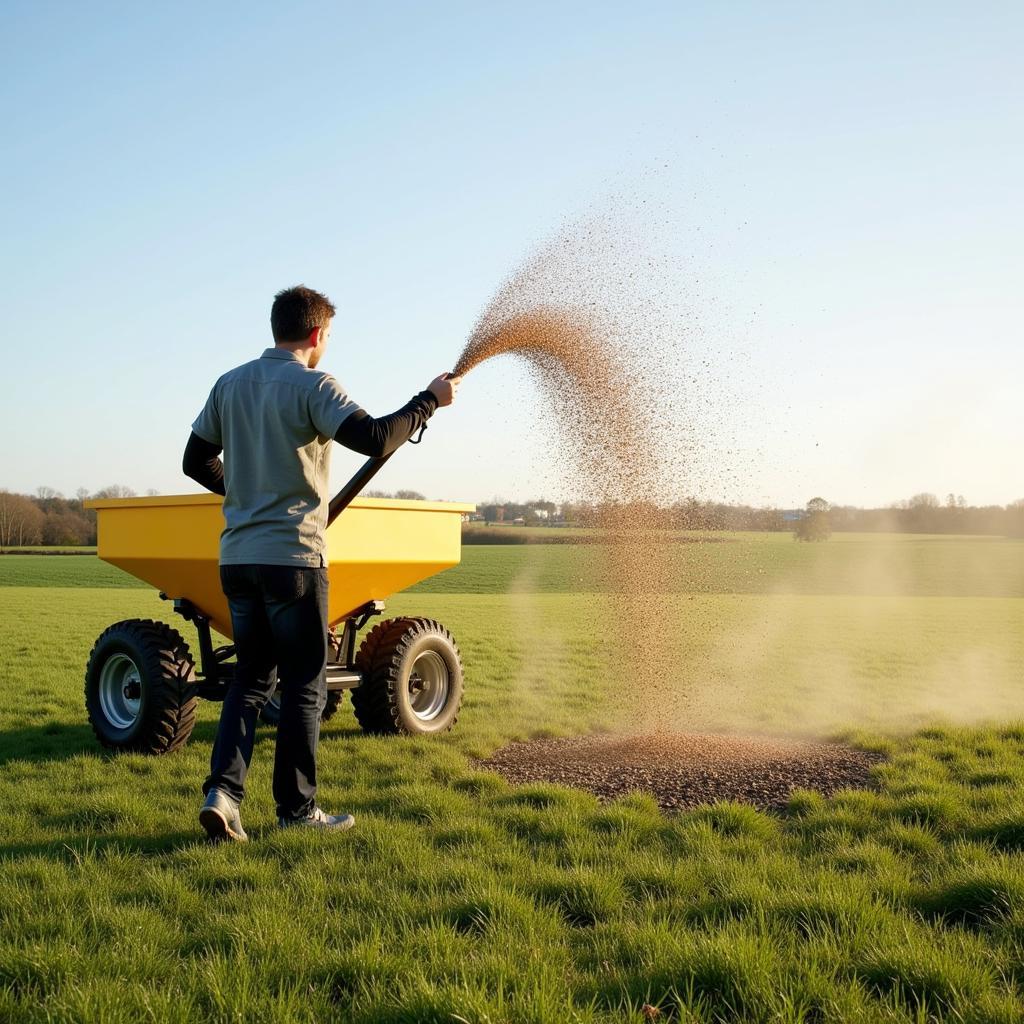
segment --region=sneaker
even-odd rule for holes
[[[199,813],[199,822],[205,830],[210,840],[215,842],[224,840],[247,841],[247,835],[242,827],[238,804],[225,794],[213,787],[207,795],[206,800]]]
[[[355,824],[355,819],[351,814],[329,815],[322,811],[319,807],[315,807],[307,817],[293,818],[279,817],[278,823],[281,828],[297,826],[342,831],[349,829]]]

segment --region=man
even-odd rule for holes
[[[199,819],[211,840],[245,840],[239,809],[253,749],[256,721],[276,686],[281,698],[273,780],[279,825],[344,830],[355,824],[351,814],[327,815],[316,803],[316,754],[321,713],[326,702],[327,622],[327,581],[324,533],[327,518],[329,461],[333,441],[368,456],[388,455],[415,433],[439,406],[451,405],[459,382],[444,374],[391,415],[374,419],[353,402],[334,378],[316,368],[326,350],[335,308],[324,295],[300,285],[276,295],[270,315],[274,347],[218,379],[193,426],[183,459],[183,471],[212,492],[224,495],[225,524],[220,547],[220,580],[229,604],[237,656],[236,671],[223,705]]]

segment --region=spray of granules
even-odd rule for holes
[[[612,596],[601,608],[607,670],[625,696],[622,726],[630,729],[686,720],[687,695],[677,691],[668,641],[679,615],[672,580],[678,571],[675,548],[664,535],[663,522],[652,496],[665,493],[684,453],[675,417],[666,406],[678,397],[682,381],[675,346],[651,313],[608,301],[617,293],[595,274],[593,258],[578,266],[581,251],[592,257],[592,249],[570,234],[545,248],[503,286],[480,318],[453,372],[461,376],[488,359],[507,354],[524,361],[541,397],[543,442],[574,493],[595,506],[607,542],[589,549],[604,591]]]
[[[622,352],[615,347],[609,328],[595,312],[564,306],[540,306],[522,312],[492,307],[476,328],[453,373],[462,375],[486,359],[507,353],[524,359],[546,399],[551,417],[559,422],[557,447],[570,456],[576,470],[586,474],[589,496],[605,504],[643,501],[651,496],[646,487],[657,470],[657,457],[644,437],[643,406],[632,382]]]

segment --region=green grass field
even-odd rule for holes
[[[219,708],[206,704],[189,746],[167,759],[105,755],[94,742],[82,709],[81,676],[94,637],[118,618],[169,615],[154,592],[92,558],[0,558],[0,668],[8,697],[0,710],[0,1021],[642,1021],[645,1002],[678,1021],[1019,1021],[1024,1009],[1024,543],[989,539],[839,536],[825,545],[798,545],[785,535],[733,535],[730,543],[678,545],[674,593],[652,600],[688,712],[667,723],[629,690],[629,629],[597,586],[590,547],[466,547],[463,565],[392,600],[388,613],[434,615],[454,631],[466,662],[467,698],[456,730],[440,740],[388,740],[363,737],[347,707],[325,727],[321,750],[321,801],[327,809],[355,812],[357,829],[338,837],[276,832],[270,793],[271,731],[260,736],[243,813],[251,844],[211,848],[200,841],[195,818]],[[603,806],[587,794],[538,785],[515,789],[472,763],[510,739],[617,728],[648,719],[674,727],[844,736],[888,754],[873,792],[850,791],[830,800],[799,792],[780,816],[726,803],[668,817],[641,794]]]

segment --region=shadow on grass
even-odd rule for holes
[[[87,723],[69,723],[50,721],[37,726],[14,728],[0,731],[0,766],[16,761],[39,763],[68,760],[82,754],[91,754],[114,759],[125,756],[127,752],[109,750],[101,745]],[[202,722],[197,725],[190,736],[189,744],[212,744],[216,734],[216,722]]]
[[[36,726],[13,728],[0,731],[0,766],[13,762],[42,763],[68,760],[82,754],[91,754],[113,759],[123,756],[136,756],[128,752],[109,750],[101,745],[88,724],[49,721]],[[348,726],[331,723],[321,728],[321,742],[346,741],[367,736],[357,725]],[[187,744],[212,747],[217,731],[217,721],[203,721],[196,725]],[[256,739],[256,746],[273,745],[276,740],[276,727],[263,723],[259,727]]]
[[[87,724],[71,724],[56,722],[48,722],[39,726],[25,727],[3,730],[0,734],[0,766],[15,761],[23,761],[33,763],[66,760],[83,753],[99,753],[103,751],[91,729]]]

